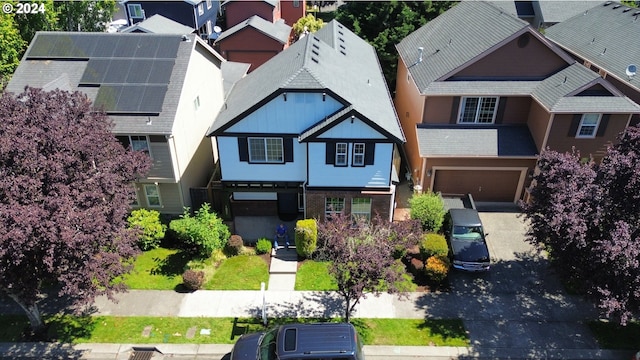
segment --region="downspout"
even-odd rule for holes
[[[180,177],[181,169],[179,163],[179,158],[177,153],[177,149],[175,143],[175,138],[173,135],[169,135],[169,139],[171,139],[173,151],[171,151],[175,159],[176,166],[177,170],[174,170],[174,175],[177,181],[177,186],[178,184],[180,198],[182,207],[184,208],[185,206],[185,201],[184,194],[182,186],[183,186],[181,179],[180,181]],[[191,209],[194,211],[197,209]]]

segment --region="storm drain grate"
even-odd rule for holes
[[[157,353],[162,354],[154,348],[133,348],[133,352],[129,358],[129,360],[151,360],[153,356]]]

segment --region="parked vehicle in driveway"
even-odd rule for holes
[[[450,209],[445,218],[445,234],[449,247],[449,254],[453,268],[468,271],[488,271],[490,268],[490,258],[487,244],[485,238],[486,234],[477,211],[474,209]]]
[[[277,326],[265,332],[249,334],[241,336],[233,347],[231,354],[231,360],[249,359],[254,360],[301,360],[305,359],[328,360],[364,360],[364,355],[362,351],[362,343],[353,325],[346,323],[316,323],[312,324],[290,324]]]

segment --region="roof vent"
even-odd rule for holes
[[[606,52],[607,48],[605,46],[604,50],[598,55],[604,55]]]
[[[418,52],[419,54],[418,58],[416,62],[416,64],[421,63],[423,59],[423,55],[424,49],[423,47],[418,47]]]
[[[191,41],[189,37],[186,35],[182,35],[181,40],[185,42],[189,42]]]
[[[631,15],[636,16],[640,15],[640,11],[636,11]]]
[[[623,11],[623,13],[625,13],[631,10],[631,8],[625,8]]]
[[[633,64],[629,64],[631,65],[628,65],[625,71],[630,81],[636,74],[637,72],[637,65]]]
[[[619,4],[617,4],[613,6],[613,9],[616,9],[622,6]]]
[[[608,1],[604,3],[603,6],[605,6],[605,7],[610,5],[612,2],[613,1]]]

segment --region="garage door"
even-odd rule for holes
[[[456,194],[462,194],[471,193],[475,201],[513,202],[517,192],[521,171],[516,170],[435,170],[434,191],[443,193]]]

